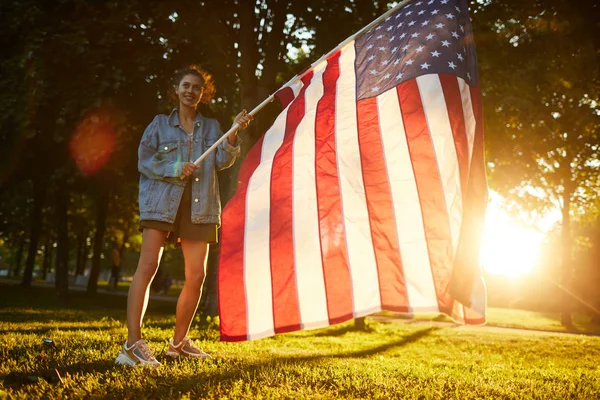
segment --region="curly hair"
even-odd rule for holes
[[[198,65],[190,65],[177,71],[176,71],[173,82],[173,89],[171,94],[174,100],[179,100],[174,89],[178,86],[185,76],[190,75],[195,75],[201,79],[203,86],[203,92],[200,101],[203,104],[208,104],[213,99],[216,89],[213,80],[212,75]]]

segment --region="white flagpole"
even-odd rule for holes
[[[301,79],[317,65],[331,56],[337,51],[345,46],[361,34],[379,23],[397,10],[405,6],[413,0],[405,0],[386,12],[356,33],[342,42],[335,48],[314,62],[302,72],[291,79],[277,91],[271,95],[249,113],[252,117],[268,104],[273,101],[276,93],[281,90],[292,85],[296,82]],[[236,122],[229,130],[197,159],[193,163],[197,165],[220,145],[225,140],[239,129],[239,126]]]

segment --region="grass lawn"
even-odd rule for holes
[[[600,395],[600,337],[535,331],[496,332],[488,329],[433,325],[426,321],[417,323],[390,323],[370,322],[368,332],[356,332],[349,323],[315,331],[287,334],[252,342],[236,343],[219,343],[216,323],[194,323],[191,336],[201,342],[204,349],[215,356],[214,361],[204,363],[192,360],[168,362],[155,370],[115,366],[113,362],[125,337],[125,297],[103,294],[90,298],[81,293],[74,293],[69,304],[63,308],[58,304],[51,289],[41,288],[24,289],[0,283],[0,398],[210,398],[221,399],[244,398],[319,398],[493,399],[597,399]],[[172,330],[174,303],[153,301],[150,305],[144,331],[146,338],[161,360]],[[57,347],[44,346],[41,340],[46,337],[53,339]],[[528,320],[522,314],[516,320]]]

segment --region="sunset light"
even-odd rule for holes
[[[481,250],[481,262],[487,273],[494,275],[501,275],[516,276],[525,274],[531,271],[539,259],[540,246],[545,238],[547,231],[556,221],[559,216],[554,213],[545,216],[534,226],[529,225],[507,212],[502,205],[502,198],[492,191],[490,204],[488,206]]]

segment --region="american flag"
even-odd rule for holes
[[[475,324],[485,323],[486,295],[478,261],[479,243],[487,198],[483,145],[482,111],[474,46],[466,1],[455,0],[414,1],[394,11],[378,23],[350,38],[326,59],[313,65],[299,81],[277,93],[285,108],[261,140],[251,149],[241,168],[237,192],[224,209],[219,267],[219,298],[222,341],[253,340],[285,332],[323,327],[380,311],[445,313],[460,322]]]

